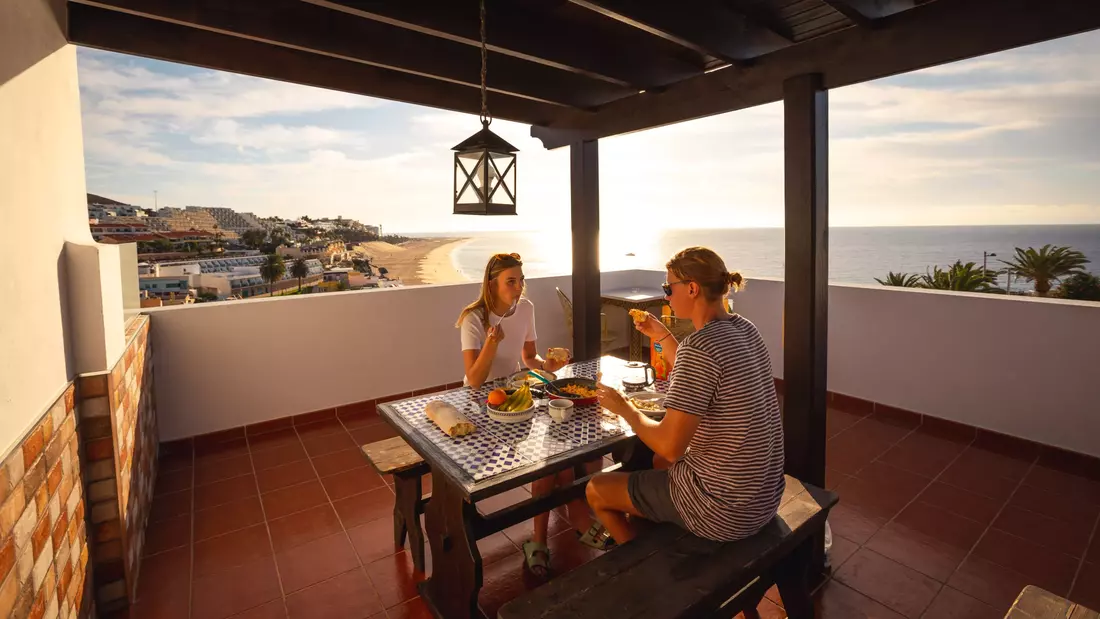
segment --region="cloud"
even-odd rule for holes
[[[569,150],[545,151],[521,124],[495,120],[492,129],[519,149],[518,186],[520,218],[447,218],[453,197],[452,147],[478,129],[477,117],[346,94],[81,49],[80,70],[90,190],[106,195],[143,196],[158,188],[163,203],[224,205],[268,215],[342,215],[406,230],[503,227],[535,228],[567,225],[569,209]],[[830,91],[830,195],[833,225],[1100,222],[1100,62],[1100,32]],[[701,227],[783,224],[783,105],[773,104],[600,141],[600,215],[605,228],[638,224],[669,227]]]

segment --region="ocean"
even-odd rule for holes
[[[830,283],[876,284],[874,277],[884,278],[888,271],[923,274],[934,265],[946,266],[956,261],[982,263],[983,251],[998,255],[988,258],[989,269],[1003,268],[998,259],[1012,257],[1015,247],[1040,247],[1045,244],[1069,246],[1079,250],[1093,262],[1087,268],[1100,275],[1100,225],[1026,226],[858,227],[830,228]],[[604,232],[601,239],[601,270],[637,269],[663,269],[665,263],[677,250],[694,245],[708,246],[722,256],[730,270],[738,270],[747,278],[759,277],[782,278],[784,267],[784,231],[779,228],[754,228],[748,229],[667,230],[651,233]],[[571,243],[568,233],[528,232],[462,233],[472,240],[456,248],[452,256],[456,269],[470,280],[479,280],[489,256],[497,252],[516,252],[522,254],[526,276],[535,277],[567,274],[571,272]],[[1012,290],[1029,289],[1028,283],[1012,281]]]

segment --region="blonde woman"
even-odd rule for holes
[[[462,310],[456,326],[460,331],[466,385],[477,389],[489,380],[506,376],[516,371],[517,366],[554,372],[565,365],[570,355],[566,349],[551,349],[545,359],[537,353],[534,304],[524,296],[525,284],[520,254],[512,253],[493,255],[486,265],[478,299]],[[522,545],[528,567],[535,576],[544,577],[549,573],[550,554],[547,545],[549,512],[535,516],[532,539]],[[532,495],[539,496],[549,494],[555,487],[573,482],[573,471],[564,471],[532,482]],[[579,531],[585,531],[593,525],[586,501],[578,499],[567,506],[569,522]]]
[[[601,384],[597,393],[602,406],[626,420],[640,439],[659,457],[669,464],[669,468],[597,475],[587,486],[587,497],[599,520],[619,544],[631,540],[636,533],[633,517],[675,524],[700,537],[718,541],[734,541],[753,535],[775,516],[784,488],[783,431],[769,353],[756,327],[749,320],[727,311],[724,300],[728,293],[744,285],[741,275],[729,272],[721,258],[709,248],[695,247],[678,252],[667,264],[667,278],[662,290],[676,316],[691,319],[697,329],[680,343],[656,317],[650,316],[636,328],[664,348],[667,359],[674,359],[665,406],[668,413],[658,422],[637,411],[618,391]]]

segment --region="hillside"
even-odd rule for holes
[[[117,205],[121,205],[125,206],[127,204],[120,202],[104,197],[89,193],[87,195],[87,203],[89,204]]]

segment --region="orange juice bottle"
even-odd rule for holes
[[[669,363],[665,358],[661,344],[655,341],[651,341],[651,355],[650,364],[655,370],[657,380],[667,380],[669,373]],[[671,326],[671,308],[666,304],[662,309],[661,322],[667,326]]]

